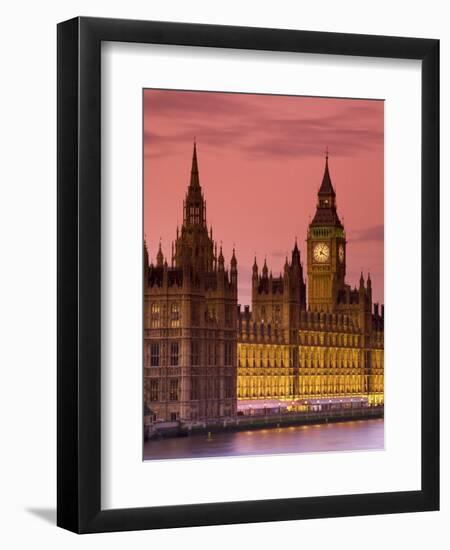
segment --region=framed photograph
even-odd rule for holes
[[[58,526],[81,533],[437,510],[439,506],[439,40],[81,17],[58,24]]]

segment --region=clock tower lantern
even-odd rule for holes
[[[325,169],[321,186],[318,192],[318,197],[315,215],[308,228],[307,241],[307,267],[308,307],[313,311],[333,312],[337,304],[338,294],[345,284],[346,260],[346,246],[345,231],[337,213],[336,204],[336,195],[330,177],[328,163],[328,152],[326,152]]]

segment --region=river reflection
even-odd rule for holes
[[[324,424],[264,429],[249,431],[215,433],[210,441],[205,435],[197,435],[146,441],[144,445],[144,460],[148,460],[176,458],[196,458],[228,456],[239,456],[339,451],[384,449],[384,419],[370,419]]]

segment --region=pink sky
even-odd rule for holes
[[[182,91],[144,90],[144,227],[151,260],[155,258],[159,239],[170,264],[171,244],[175,237],[176,225],[182,223],[182,203],[189,183],[194,135],[196,139],[200,179],[207,205],[207,223],[213,227],[213,237],[218,243],[222,240],[225,260],[228,265],[234,242],[238,262],[239,302],[250,305],[251,287],[251,269],[255,252],[260,268],[266,255],[269,268],[276,277],[283,268],[286,253],[290,254],[297,236],[306,277],[306,237],[308,224],[315,211],[318,190],[323,176],[326,146],[329,150],[329,166],[332,182],[336,192],[338,213],[345,226],[347,238],[347,282],[353,286],[358,283],[361,269],[372,274],[373,300],[383,303],[384,282],[383,239],[384,215],[384,101]]]

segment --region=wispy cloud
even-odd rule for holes
[[[338,112],[317,117],[313,114],[297,113],[295,107],[291,108],[289,117],[280,117],[276,110],[270,108],[267,103],[251,101],[244,94],[224,94],[195,92],[150,91],[144,97],[144,111],[146,118],[144,139],[145,153],[147,157],[172,153],[196,136],[198,141],[205,144],[212,149],[235,147],[251,156],[281,158],[323,155],[324,144],[328,145],[334,156],[350,156],[383,143],[383,134],[379,129],[379,125],[373,126],[373,118],[379,115],[379,102],[366,105],[348,107],[344,102]],[[153,131],[152,121],[157,121],[162,119],[173,119],[172,132],[162,135]],[[176,124],[177,117],[183,117],[183,126]]]
[[[384,225],[376,225],[372,226],[354,232],[352,239],[352,241],[384,241]]]
[[[232,114],[233,116],[240,113],[247,113],[256,109],[250,101],[245,101],[246,96],[242,94],[234,94],[188,91],[166,90],[148,90],[144,95],[144,113],[152,112],[153,116],[176,117],[182,112],[183,117],[190,116],[195,117],[206,116],[220,116]]]

